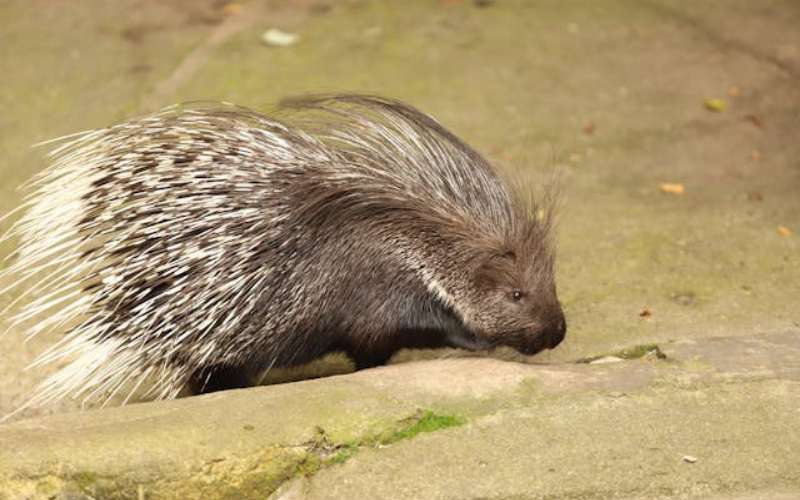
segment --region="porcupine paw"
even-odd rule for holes
[[[249,387],[253,385],[247,372],[243,368],[226,365],[215,365],[195,371],[190,378],[188,386],[191,392],[196,395],[232,389]]]
[[[348,354],[355,364],[356,370],[360,370],[370,368],[387,364],[387,363],[394,353],[395,352],[360,352],[356,353],[350,352]]]

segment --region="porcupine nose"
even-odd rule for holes
[[[545,341],[545,346],[549,349],[553,349],[559,345],[564,340],[566,332],[566,321],[563,313],[560,309],[551,321],[551,326],[543,334]]]

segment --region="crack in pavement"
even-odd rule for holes
[[[230,38],[253,24],[257,16],[250,14],[244,9],[239,12],[231,15],[211,32],[204,42],[197,46],[182,60],[168,77],[157,84],[154,90],[142,99],[140,110],[147,111],[152,111],[165,105],[167,97],[172,95],[185,83],[191,79],[207,61],[214,50]]]
[[[700,20],[676,9],[662,4],[656,0],[645,0],[644,4],[661,15],[671,17],[683,25],[700,34],[705,39],[722,51],[737,52],[750,57],[760,62],[771,66],[779,72],[788,77],[795,80],[800,80],[800,70],[780,58],[765,53],[749,45],[745,42],[733,38],[725,37]]]

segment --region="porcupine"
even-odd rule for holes
[[[383,364],[400,348],[452,346],[476,351],[507,345],[527,355],[556,346],[565,337],[566,323],[555,289],[551,207],[505,181],[483,157],[426,114],[398,101],[363,94],[295,97],[280,104],[272,118],[228,103],[183,104],[103,129],[77,134],[51,152],[52,165],[31,182],[25,213],[8,234],[21,237],[16,262],[4,272],[17,274],[34,298],[14,319],[14,325],[46,312],[29,334],[73,324],[66,336],[38,359],[37,363],[75,358],[41,384],[30,404],[41,404],[66,396],[90,400],[110,397],[124,386],[133,395],[146,377],[156,381],[143,397],[173,398],[188,384],[196,393],[245,386],[258,370],[302,364],[333,351],[345,351],[360,369]]]

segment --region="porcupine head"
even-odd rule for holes
[[[39,361],[74,360],[45,381],[30,404],[40,404],[69,395],[87,400],[112,395],[128,384],[132,395],[147,376],[157,381],[143,396],[174,398],[187,382],[200,391],[246,385],[250,375],[266,368],[300,364],[332,351],[346,351],[359,369],[381,364],[400,348],[453,346],[476,351],[507,345],[527,355],[556,346],[564,337],[567,325],[555,290],[551,200],[535,201],[524,188],[513,189],[485,159],[430,117],[398,101],[363,95],[314,96],[285,102],[272,118],[241,107],[215,104],[175,107],[112,127],[80,134],[55,150],[53,164],[36,179],[23,216],[9,233],[22,241],[16,261],[3,272],[20,276],[11,287],[25,285],[33,298],[11,324],[16,325],[44,312],[31,335],[67,324],[77,325]]]

